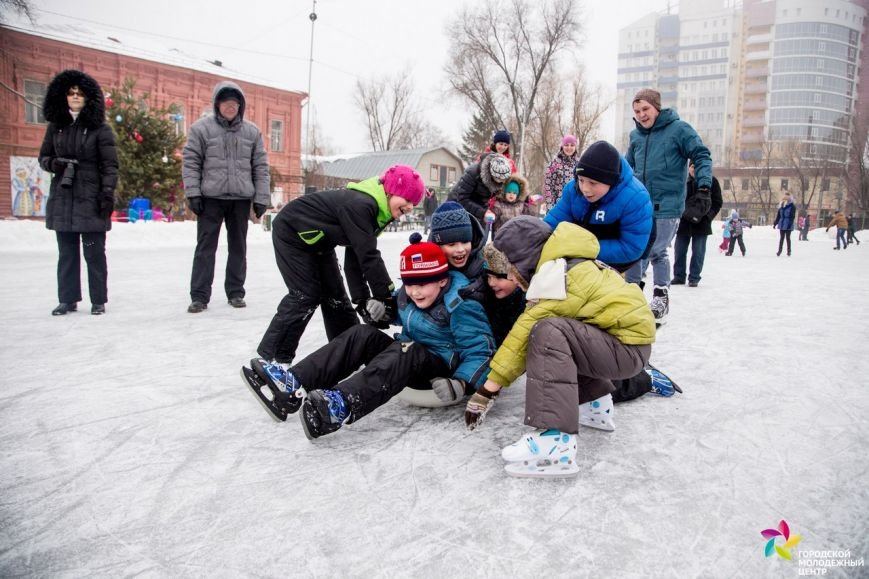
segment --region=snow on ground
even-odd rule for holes
[[[648,397],[616,407],[616,433],[580,429],[579,478],[563,482],[508,478],[498,452],[529,429],[522,425],[524,379],[504,393],[482,428],[471,434],[463,428],[462,407],[432,410],[409,407],[395,400],[357,423],[311,444],[294,416],[285,424],[274,423],[244,390],[237,371],[251,356],[284,290],[273,257],[269,234],[254,226],[249,233],[248,309],[230,309],[222,292],[222,246],[210,310],[197,316],[185,313],[196,226],[191,223],[116,224],[109,236],[109,300],[105,317],[90,316],[86,286],[80,312],[60,318],[48,315],[56,303],[54,235],[37,222],[0,221],[0,308],[2,383],[0,394],[0,576],[87,577],[393,577],[797,577],[801,550],[849,550],[853,559],[869,556],[869,522],[867,301],[869,246],[833,252],[830,236],[816,229],[808,242],[795,240],[793,257],[775,257],[777,233],[767,226],[746,231],[747,256],[722,257],[712,236],[700,288],[673,287],[670,322],[659,334],[651,359],[686,391],[670,399]],[[763,531],[784,519],[802,539],[791,560],[764,557]],[[407,233],[385,233],[380,244],[392,273]],[[299,355],[312,351],[325,341],[319,313],[309,325]],[[827,576],[867,576],[866,568],[829,569]]]

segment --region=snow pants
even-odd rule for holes
[[[313,251],[284,220],[278,218],[273,221],[272,237],[277,265],[289,293],[281,301],[257,349],[258,354],[265,359],[286,363],[293,362],[299,341],[310,319],[317,307],[321,307],[327,338],[330,342],[347,329],[360,323],[347,294],[334,248],[324,251]]]
[[[791,255],[791,230],[780,230],[780,236],[777,255],[781,253],[786,242],[787,255]]]
[[[556,429],[569,433],[578,433],[579,405],[615,391],[612,381],[634,377],[642,370],[651,353],[651,345],[625,345],[613,336],[598,328],[573,319],[557,317],[544,319],[535,325],[530,335],[527,357],[525,424],[540,429]]]
[[[58,247],[58,263],[57,268],[58,290],[58,299],[60,303],[73,304],[82,300],[81,283],[81,259],[82,249],[87,266],[89,297],[92,304],[107,304],[107,263],[105,251],[106,232],[94,232],[86,233],[57,231],[56,235]]]
[[[197,244],[194,256],[190,289],[191,300],[208,304],[211,297],[215,266],[215,258],[221,230],[225,221],[227,230],[228,255],[225,273],[224,289],[228,299],[245,296],[244,284],[246,279],[246,239],[251,202],[247,200],[233,200],[202,198],[203,209],[197,220]]]
[[[733,254],[736,247],[738,245],[743,256],[745,256],[746,251],[744,242],[743,241],[743,237],[740,233],[740,235],[732,235],[730,240],[730,244],[726,254],[729,256]]]
[[[397,341],[378,329],[368,325],[360,324],[350,328],[291,368],[293,373],[308,391],[315,389],[335,389],[341,392],[350,410],[350,422],[354,422],[387,402],[409,384],[419,389],[431,388],[429,380],[441,376],[449,376],[452,370],[444,360],[418,343],[411,341]],[[363,364],[363,369],[353,374]]]

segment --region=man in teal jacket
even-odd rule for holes
[[[659,326],[669,311],[670,266],[668,248],[674,238],[685,204],[688,160],[694,161],[697,190],[709,192],[712,181],[712,164],[710,152],[691,125],[681,120],[676,112],[669,108],[661,109],[661,94],[653,89],[643,89],[636,94],[632,104],[636,127],[631,133],[626,159],[634,170],[635,175],[645,186],[651,197],[655,222],[655,238],[648,256],[626,272],[626,281],[639,284],[650,261],[653,267],[654,288],[651,306]]]

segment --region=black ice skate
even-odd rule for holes
[[[350,414],[341,392],[334,390],[312,390],[304,400],[299,415],[306,437],[311,440],[336,431],[348,420]]]
[[[281,422],[286,421],[288,415],[298,410],[302,400],[294,394],[289,394],[276,389],[268,382],[263,380],[251,369],[243,366],[241,369],[241,376],[251,392],[255,395],[257,400],[269,413],[275,420]]]

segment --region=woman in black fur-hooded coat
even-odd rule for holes
[[[107,268],[105,252],[106,232],[111,229],[111,214],[114,208],[114,195],[118,173],[118,161],[112,129],[105,123],[104,96],[98,83],[88,75],[78,70],[65,70],[57,75],[48,86],[43,108],[44,117],[49,122],[39,154],[41,168],[53,173],[46,209],[46,227],[56,232],[59,250],[58,271],[58,306],[53,310],[52,315],[62,315],[75,310],[77,302],[81,301],[80,252],[82,247],[88,270],[89,291],[93,314],[104,314],[107,300]]]

